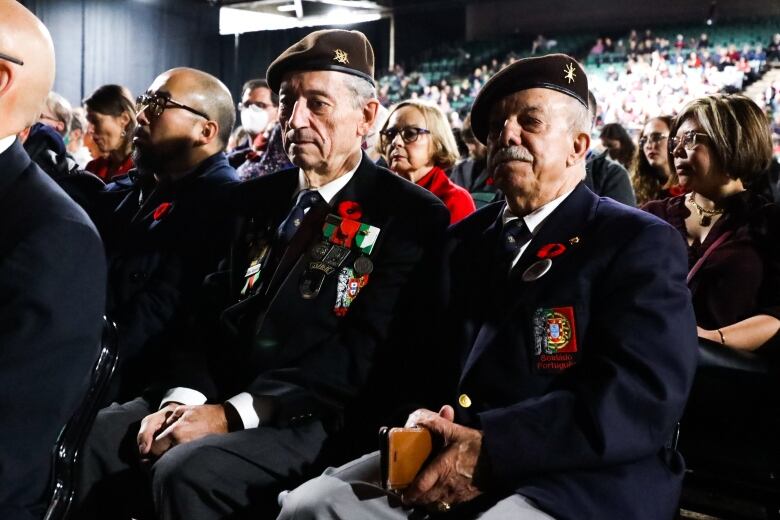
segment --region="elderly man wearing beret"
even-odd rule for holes
[[[383,519],[416,518],[427,510],[459,518],[502,519],[669,519],[674,517],[684,468],[680,455],[667,445],[685,403],[695,368],[697,350],[695,321],[686,284],[687,258],[684,245],[674,234],[675,230],[649,215],[594,194],[583,184],[590,126],[587,105],[587,77],[577,61],[561,54],[518,60],[491,78],[476,99],[471,112],[474,135],[488,147],[489,167],[506,200],[489,205],[449,229],[441,271],[444,283],[444,327],[431,333],[442,349],[441,360],[455,359],[456,368],[439,413],[421,408],[410,415],[407,425],[427,428],[444,445],[399,496],[379,487],[379,456],[372,453],[294,489],[284,500],[281,518],[362,518]]]
[[[102,411],[97,423],[118,433],[104,442],[94,435],[88,444],[84,468],[103,477],[88,489],[98,498],[91,516],[105,518],[131,495],[143,475],[135,459],[149,466],[154,513],[160,519],[265,518],[276,516],[278,493],[320,472],[332,455],[331,442],[347,424],[371,422],[357,404],[372,379],[377,359],[391,346],[392,326],[407,300],[412,298],[426,258],[442,241],[449,219],[448,211],[434,195],[377,166],[361,151],[362,139],[372,128],[378,106],[373,79],[374,53],[364,34],[354,31],[328,30],[311,33],[279,56],[267,70],[268,85],[279,94],[279,118],[286,152],[295,167],[238,185],[230,205],[238,212],[238,230],[223,270],[206,277],[197,314],[189,331],[172,344],[174,362],[157,398],[148,397]],[[86,518],[90,500],[81,512]]]

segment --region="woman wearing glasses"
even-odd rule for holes
[[[88,163],[85,169],[93,173],[108,183],[116,177],[127,173],[134,166],[131,156],[133,133],[136,126],[136,119],[135,104],[129,90],[119,85],[103,85],[93,92],[84,102],[89,128],[88,132],[91,136],[101,155]]]
[[[668,139],[672,122],[672,118],[668,116],[660,116],[650,119],[644,126],[639,137],[639,147],[636,152],[631,173],[631,180],[639,207],[652,200],[658,200],[683,193],[676,183],[676,178],[671,170],[668,152]]]
[[[671,128],[668,150],[681,186],[690,193],[646,204],[645,209],[675,226],[687,242],[689,255],[689,285],[699,328],[699,336],[736,349],[755,350],[764,345],[780,331],[780,220],[777,207],[746,188],[746,184],[767,168],[772,156],[771,139],[767,120],[758,106],[743,95],[711,95],[691,102],[678,115]]]
[[[390,169],[399,175],[430,191],[443,201],[449,210],[452,224],[461,220],[476,210],[475,205],[468,191],[451,182],[444,170],[452,166],[459,157],[456,141],[445,116],[437,106],[418,100],[406,100],[390,108],[389,116],[379,133],[381,137],[376,146],[376,150],[382,154]]]

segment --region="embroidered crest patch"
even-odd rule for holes
[[[568,369],[577,362],[578,352],[574,307],[555,307],[553,308],[539,308],[534,312],[533,321],[534,347],[535,367],[537,371],[556,373]]]

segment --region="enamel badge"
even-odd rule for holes
[[[534,347],[535,367],[537,372],[559,373],[576,364],[578,355],[574,307],[555,307],[553,308],[540,308],[535,311],[533,318]]]

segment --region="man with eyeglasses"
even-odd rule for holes
[[[2,413],[0,432],[0,518],[11,520],[30,520],[43,517],[51,491],[52,451],[59,433],[87,392],[92,368],[98,355],[104,309],[106,268],[102,244],[95,228],[87,216],[27,155],[17,135],[37,121],[54,80],[55,64],[53,45],[48,32],[41,22],[17,1],[0,0],[0,190],[0,388],[0,409]]]
[[[336,444],[343,441],[345,449],[360,449],[360,442],[373,443],[373,437],[358,434],[378,427],[377,411],[387,411],[368,398],[375,382],[382,391],[402,392],[391,385],[396,373],[379,385],[377,359],[394,354],[403,360],[402,351],[390,350],[393,326],[427,279],[421,267],[439,243],[449,220],[448,211],[435,196],[378,167],[361,150],[362,139],[374,122],[377,106],[373,76],[373,50],[363,34],[355,31],[329,30],[314,32],[285,51],[268,69],[268,83],[280,96],[280,121],[287,153],[296,167],[238,184],[231,204],[241,220],[224,268],[206,277],[200,311],[185,334],[173,340],[173,377],[167,378],[160,410],[143,418],[136,439],[124,438],[136,456],[151,462],[151,496],[158,519],[267,518],[273,515],[280,490],[293,487],[329,463],[340,461]],[[120,420],[108,408],[96,423],[115,424]],[[188,99],[169,87],[171,98],[183,103]],[[142,152],[146,137],[136,141]],[[121,471],[113,474],[121,482]]]
[[[123,507],[124,486],[112,487],[111,483],[118,473],[138,471],[138,466],[123,459],[123,442],[135,443],[139,421],[168,402],[187,400],[174,394],[163,396],[171,370],[170,350],[192,324],[192,316],[204,276],[215,270],[228,247],[234,226],[228,197],[237,180],[235,170],[229,165],[224,151],[235,117],[233,100],[227,88],[215,77],[196,69],[176,68],[160,74],[137,100],[137,125],[133,138],[133,160],[138,169],[130,171],[131,187],[105,193],[106,203],[114,209],[100,221],[109,261],[108,313],[120,329],[120,364],[115,372],[111,399],[123,404],[116,404],[100,412],[85,448],[79,490],[79,517],[110,517]]]

